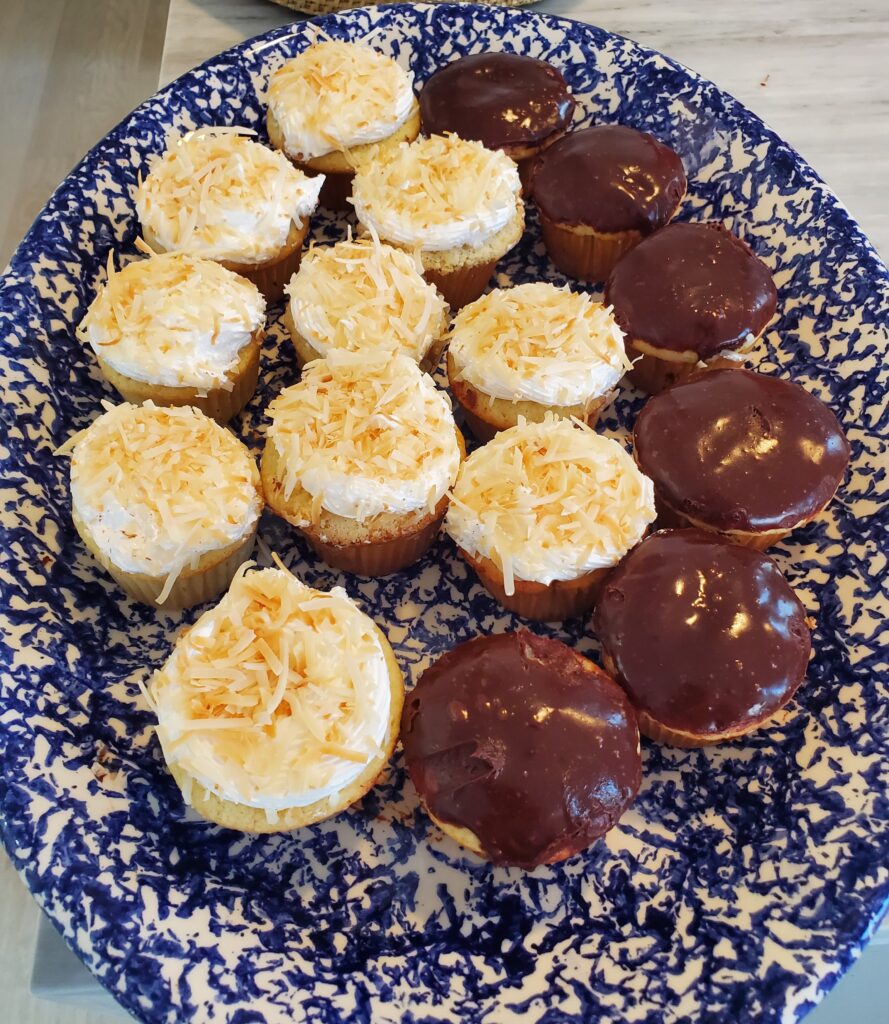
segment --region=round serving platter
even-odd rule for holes
[[[680,152],[691,179],[681,218],[720,220],[743,237],[772,268],[779,290],[779,319],[768,329],[760,370],[799,380],[835,408],[853,445],[853,466],[830,511],[773,552],[817,623],[808,681],[780,720],[743,741],[691,752],[645,744],[643,790],[617,828],[583,855],[530,873],[493,867],[465,854],[428,823],[397,755],[387,775],[363,802],[332,821],[285,835],[250,837],[205,824],[187,809],[163,764],[138,680],[163,661],[179,628],[198,613],[157,613],[126,600],[79,544],[70,520],[66,463],[53,450],[115,397],[72,332],[103,278],[109,249],[133,257],[137,226],[129,190],[171,127],[242,123],[263,132],[262,85],[271,70],[314,38],[310,23],[287,26],[217,56],[156,94],[97,145],[61,185],[19,248],[0,286],[2,518],[0,630],[4,664],[0,730],[0,825],[7,850],[35,897],[79,956],[126,1009],[144,1022],[506,1022],[794,1022],[828,989],[859,953],[889,898],[887,691],[884,655],[886,511],[887,271],[847,212],[798,155],[734,100],[673,61],[624,39],[581,23],[501,8],[442,4],[362,9],[316,21],[333,37],[372,42],[424,78],[461,53],[501,48],[544,58],[562,70],[579,104],[575,123],[622,122],[650,131]],[[429,661],[461,640],[519,625],[479,587],[443,537],[416,568],[381,581],[340,576],[317,561],[287,527],[267,517],[261,538],[312,586],[343,585],[388,633],[410,685]],[[297,376],[291,343],[273,321],[258,395],[234,427],[258,452],[267,401]],[[547,262],[533,211],[524,240],[499,266],[499,282],[564,281]],[[602,428],[624,439],[641,397],[625,389]],[[597,644],[580,621],[536,628],[596,656]],[[319,214],[311,235],[320,241],[342,237],[346,221]]]

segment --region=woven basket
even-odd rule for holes
[[[278,5],[303,13],[313,15],[327,14],[357,7],[374,5],[361,2],[361,0],[272,0]],[[538,1],[536,0],[477,0],[477,2],[485,3],[492,6],[527,6]],[[452,0],[424,0],[431,3],[446,2],[452,2]]]

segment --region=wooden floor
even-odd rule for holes
[[[156,91],[167,18],[168,0],[0,0],[0,177],[0,269],[5,264],[52,191],[86,151],[136,105]]]

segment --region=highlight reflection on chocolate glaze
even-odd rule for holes
[[[605,234],[635,230],[646,236],[666,224],[674,214],[685,192],[687,182],[682,162],[674,151],[648,134],[624,125],[600,125],[573,132],[558,140],[537,158],[532,172],[530,194],[542,215],[555,223],[572,226],[585,225]]]
[[[522,631],[473,639],[451,650],[425,671],[406,701],[402,718],[402,737],[408,770],[421,797],[435,819],[473,831],[491,861],[529,868],[566,857],[582,849],[613,826],[637,794],[641,776],[639,737],[634,712],[619,685],[563,643]]]
[[[485,53],[460,58],[437,70],[425,83],[419,99],[423,131],[429,135],[453,132],[464,139],[479,141],[491,149],[517,147],[539,143],[554,133],[564,130],[571,121],[575,103],[560,72],[549,64],[527,56],[508,53]]]
[[[657,498],[676,511],[717,529],[757,532],[790,528],[820,511],[829,502],[844,476],[851,450],[833,411],[796,383],[742,369],[723,369],[703,372],[651,398],[641,410],[634,427],[635,456],[642,471],[653,480]]]
[[[717,223],[678,223],[669,225],[641,243],[618,262],[605,286],[606,303],[613,306],[615,318],[628,338],[643,340],[654,347],[674,351],[692,351],[704,359],[723,349],[736,349],[752,336],[759,336],[776,312],[777,292],[769,269],[755,255],[747,244]]]
[[[735,545],[698,530],[669,530],[650,535],[613,572],[604,587],[594,615],[593,628],[634,706],[669,728],[704,738],[762,722],[789,701],[804,677],[812,643],[803,606],[771,558],[751,548]]]

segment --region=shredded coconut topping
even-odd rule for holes
[[[116,273],[109,254],[107,278],[77,329],[78,337],[115,370],[137,380],[168,386],[188,386],[199,389],[221,387],[230,391],[235,383],[226,375],[237,366],[240,351],[265,322],[265,301],[254,284],[213,262],[182,253],[170,253],[132,262]]]
[[[280,568],[247,571],[242,567],[225,596],[180,638],[166,664],[153,676],[148,693],[158,716],[157,733],[167,760],[223,799],[266,810],[273,823],[279,810],[311,804],[348,786],[380,752],[387,732],[390,707],[390,679],[383,645],[371,619],[359,610],[341,587],[326,593],[309,588]]]
[[[595,433],[588,425],[548,414],[542,423],[528,423],[522,420],[473,453],[463,465],[449,505],[445,528],[458,545],[470,554],[489,558],[503,572],[505,593],[513,594],[515,579],[546,584],[576,578],[595,569],[613,566],[641,539],[655,515],[652,484],[620,444]]]
[[[262,263],[275,257],[285,245],[292,224],[298,226],[315,210],[324,175],[309,177],[294,167],[285,156],[245,137],[252,133],[248,128],[204,128],[171,140],[164,155],[151,158],[149,175],[135,189],[135,206],[141,222],[167,251],[185,251],[212,259],[243,263]]]
[[[386,241],[427,251],[439,251],[465,246],[480,247],[515,217],[521,188],[516,164],[501,152],[488,150],[478,142],[465,141],[452,134],[423,138],[401,146],[396,154],[384,164],[370,163],[358,169],[353,184],[353,202],[359,221],[367,228],[372,228]]]
[[[415,105],[412,73],[405,71],[392,59],[367,46],[329,39],[315,44],[295,58],[284,63],[270,78],[267,94],[268,105],[282,131],[286,152],[295,160],[306,161],[332,152],[382,140],[393,133],[407,121]]]
[[[196,564],[202,554],[227,547],[248,534],[255,524],[261,511],[259,472],[251,455],[235,436],[193,407],[160,408],[147,401],[142,407],[127,404],[111,407],[85,430],[71,437],[57,454],[71,454],[71,487],[73,506],[103,552],[123,571],[168,577],[157,603],[162,604],[182,569]]]
[[[407,355],[367,354],[331,351],[326,359],[308,363],[299,382],[283,391],[269,406],[268,440],[281,456],[288,470],[282,482],[286,497],[299,485],[313,497],[313,517],[323,509],[345,518],[361,520],[383,512],[406,513],[426,508],[431,512],[456,479],[461,457],[449,400]]]
[[[464,379],[480,391],[495,398],[563,406],[586,405],[608,393],[632,366],[625,354],[623,335],[609,309],[591,300],[588,295],[540,282],[491,292],[460,310],[452,327],[449,348],[459,379]]]
[[[419,362],[447,329],[448,307],[436,288],[425,281],[417,258],[403,250],[383,244],[375,237],[355,240],[346,240],[329,247],[313,247],[304,257],[288,288],[291,315],[296,329],[323,356],[332,348],[355,351],[400,351]]]

